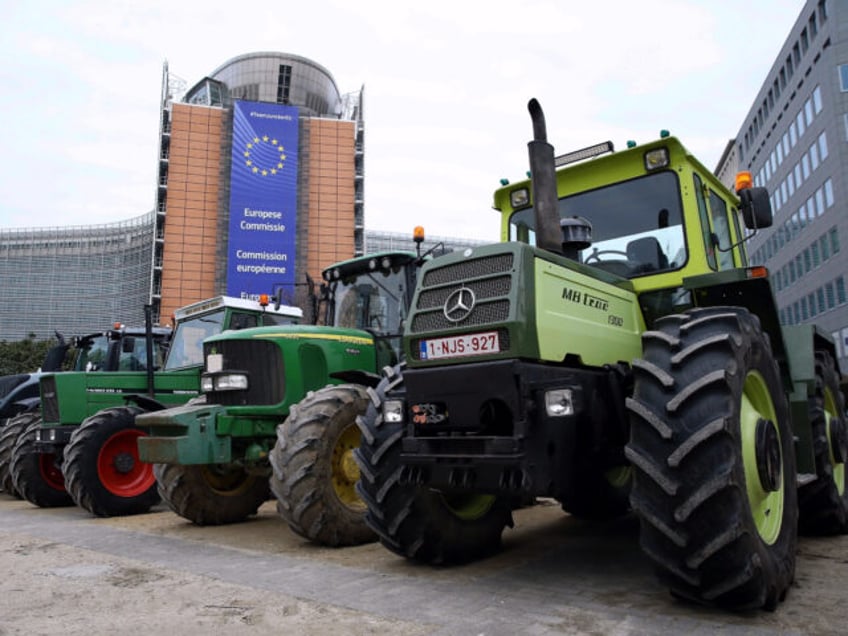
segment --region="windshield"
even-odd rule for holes
[[[687,259],[678,181],[674,173],[665,171],[562,198],[559,202],[560,217],[581,216],[591,223],[592,244],[587,248],[579,251],[579,261],[628,278],[681,268]],[[531,244],[535,244],[535,223],[533,209],[529,208],[514,213],[510,219],[510,241],[526,236]]]
[[[170,347],[165,367],[167,369],[176,369],[194,365],[203,365],[202,342],[207,337],[221,333],[225,316],[226,309],[222,308],[215,312],[186,320],[177,325]]]
[[[94,337],[85,339],[78,344],[74,369],[76,371],[95,371],[100,370],[107,364],[109,348],[109,343],[108,338],[104,335]]]
[[[331,301],[335,319],[333,325],[340,327],[366,329],[381,335],[400,334],[401,324],[406,312],[404,291],[406,284],[404,267],[395,267],[390,270],[364,274],[338,281],[332,291]]]
[[[119,370],[138,371],[143,371],[147,370],[147,344],[145,336],[139,336],[128,338],[122,343],[119,361]],[[154,340],[153,345],[153,365],[154,371],[162,368],[163,360],[168,346],[160,340]]]

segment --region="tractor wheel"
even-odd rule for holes
[[[116,407],[102,410],[88,418],[73,432],[65,449],[64,471],[67,489],[76,504],[99,517],[123,516],[144,513],[160,501],[152,465],[139,461],[137,440],[146,434],[135,425],[135,416],[146,411],[137,407]]]
[[[846,455],[848,451],[848,433],[846,425],[844,400],[839,385],[834,361],[828,352],[816,351],[815,356],[816,386],[814,395],[809,399],[809,412],[812,431],[816,470],[816,479],[799,490],[800,528],[802,532],[810,534],[836,534],[848,532],[848,489],[846,485]]]
[[[598,471],[579,474],[580,481],[568,501],[563,501],[562,506],[564,510],[573,516],[584,520],[599,521],[611,520],[626,515],[630,510],[629,496],[632,483],[632,468],[628,466],[624,466],[611,469],[602,473]]]
[[[643,359],[634,361],[635,382],[633,398],[626,400],[631,413],[631,437],[625,452],[635,469],[631,502],[640,519],[640,543],[646,555],[654,561],[658,574],[676,596],[733,609],[774,608],[784,598],[794,577],[798,514],[795,459],[787,403],[768,337],[761,331],[759,320],[743,308],[728,307],[694,310],[658,320],[654,329],[643,334]]]
[[[384,421],[381,406],[387,391],[398,392],[403,382],[398,367],[389,370],[376,389],[369,389],[370,399],[365,414],[356,419],[361,432],[361,444],[354,454],[361,470],[357,490],[367,506],[366,522],[377,534],[382,544],[395,553],[416,561],[435,564],[445,564],[466,562],[494,553],[500,548],[502,531],[507,526],[512,526],[511,506],[507,500],[490,495],[445,493],[412,484],[401,478],[404,472],[400,459],[401,442],[405,432],[405,424]]]
[[[41,418],[41,413],[37,410],[23,413],[8,419],[7,423],[0,431],[0,489],[10,495],[21,498],[14,486],[11,473],[10,466],[13,454],[13,449],[19,437],[28,427]]]
[[[160,496],[175,513],[198,525],[217,525],[240,522],[257,512],[259,507],[270,498],[268,476],[249,473],[238,465],[193,465],[155,464],[154,469]]]
[[[35,440],[36,432],[41,426],[41,417],[38,413],[38,418],[31,422],[19,436],[13,448],[10,471],[14,488],[25,500],[42,508],[72,506],[74,502],[65,488],[64,478],[55,453],[38,453],[35,449]]]
[[[365,412],[369,398],[364,388],[357,385],[340,385],[326,387],[311,393],[298,404],[292,407],[288,417],[277,429],[277,442],[269,455],[273,472],[270,483],[271,489],[277,499],[277,511],[295,533],[318,544],[332,546],[348,546],[376,541],[376,536],[364,521],[366,506],[356,493],[355,486],[359,478],[359,469],[352,455],[360,443],[360,433],[355,419]]]

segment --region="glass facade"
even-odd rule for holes
[[[773,226],[754,235],[747,245],[752,264],[765,265],[770,271],[781,323],[787,325],[814,323],[833,335],[842,368],[848,371],[848,301],[845,290],[845,273],[848,269],[848,251],[841,249],[848,235],[846,160],[848,97],[848,67],[841,53],[848,44],[848,5],[832,0],[807,0],[736,137],[734,151],[725,157],[716,172],[729,184],[732,177],[727,162],[738,161],[738,169],[751,171],[756,185],[769,189],[774,217]]]
[[[149,300],[150,257],[154,236],[154,212],[115,224],[76,227],[20,229],[0,229],[0,339],[12,341],[23,339],[33,332],[40,339],[51,339],[56,330],[68,337],[109,328],[116,321],[139,327],[144,326],[144,306]]]

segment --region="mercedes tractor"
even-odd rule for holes
[[[571,516],[605,520],[634,511],[640,522],[640,545],[673,595],[729,608],[774,608],[785,596],[794,578],[797,529],[826,533],[848,531],[845,412],[835,347],[829,334],[812,324],[782,325],[766,267],[750,265],[744,244],[773,221],[768,192],[741,173],[732,192],[674,138],[663,131],[658,140],[616,151],[609,142],[555,158],[538,101],[529,102],[535,138],[529,143],[530,178],[496,190],[493,205],[501,216],[502,243],[472,248],[426,263],[420,273],[402,342],[405,363],[387,371],[360,420],[359,493],[367,505],[366,521],[387,548],[411,560],[428,563],[455,563],[496,552],[515,508],[533,497],[554,498]]]

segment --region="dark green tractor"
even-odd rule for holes
[[[142,327],[135,328],[116,323],[112,328],[104,331],[68,338],[57,332],[58,342],[48,350],[41,368],[37,372],[0,378],[0,384],[9,389],[0,399],[0,489],[14,496],[19,496],[12,481],[10,466],[14,446],[23,432],[40,420],[40,378],[47,373],[64,372],[66,363],[68,372],[101,372],[116,371],[123,367],[142,362],[146,355],[145,347],[134,347],[137,340],[146,338],[146,330]],[[154,358],[161,361],[166,353],[172,332],[170,328],[151,329],[151,338],[154,344]]]
[[[12,450],[10,469],[13,484],[23,498],[40,507],[51,507],[77,504],[99,517],[144,513],[159,501],[152,467],[139,461],[136,440],[146,433],[133,422],[138,414],[185,402],[198,395],[202,339],[226,329],[237,329],[262,324],[288,324],[300,319],[302,310],[291,307],[272,309],[253,301],[217,296],[179,309],[175,313],[175,326],[167,352],[147,346],[145,331],[123,339],[118,364],[114,370],[101,373],[68,372],[43,375],[40,380],[41,410],[18,436]],[[91,350],[88,355],[89,364],[102,364]]]
[[[776,607],[793,581],[799,510],[801,527],[818,532],[846,532],[848,499],[845,486],[846,430],[834,345],[829,335],[812,325],[782,327],[766,269],[747,264],[745,239],[773,222],[767,191],[741,179],[733,193],[671,136],[613,153],[611,142],[555,158],[539,104],[530,102],[535,138],[529,145],[531,180],[506,185],[494,194],[505,243],[475,248],[424,264],[402,338],[406,363],[388,371],[360,423],[362,438],[356,457],[362,473],[358,488],[368,507],[367,522],[387,548],[408,558],[429,563],[449,563],[481,557],[496,551],[515,507],[534,497],[555,498],[569,514],[586,519],[609,519],[634,510],[641,522],[641,545],[674,595],[731,608]]]
[[[256,512],[273,495],[277,500],[279,513],[295,532],[315,542],[330,545],[351,545],[376,539],[363,520],[365,509],[354,488],[360,472],[352,456],[360,441],[355,417],[364,412],[368,401],[367,387],[377,385],[381,368],[398,363],[401,328],[419,267],[430,256],[412,252],[383,252],[338,263],[323,271],[323,325],[252,329],[222,334],[204,341],[205,368],[200,382],[207,403],[160,411],[138,418],[138,422],[152,433],[138,441],[141,459],[154,464],[161,496],[176,513],[198,525],[240,522]]]

